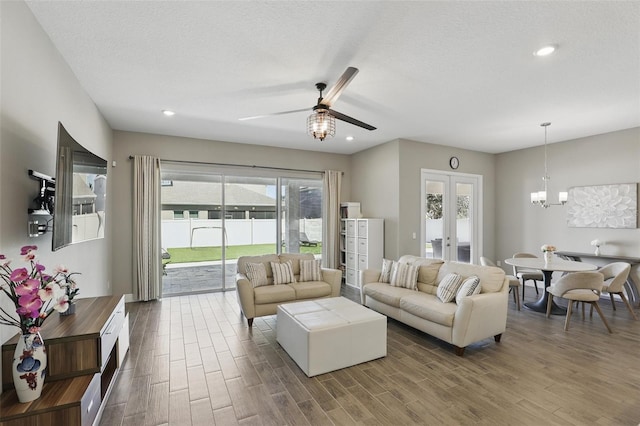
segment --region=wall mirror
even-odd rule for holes
[[[86,149],[69,134],[61,123],[58,123],[58,131],[56,172],[56,192],[53,223],[52,250],[57,250],[70,244],[104,237],[105,227],[107,168],[107,161],[97,156]]]

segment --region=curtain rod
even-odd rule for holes
[[[324,171],[302,169],[286,168],[268,166],[250,165],[227,163],[204,162],[196,161],[178,160],[174,160],[160,159],[161,162],[170,162],[188,164],[204,165],[221,166],[227,166],[247,168],[256,168],[272,170],[290,171],[299,172],[304,172],[319,173],[324,174]],[[133,154],[128,156],[130,160],[134,158]]]

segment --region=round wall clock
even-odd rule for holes
[[[459,159],[457,158],[458,157],[452,156],[449,161],[450,167],[453,169],[457,169],[459,166]]]

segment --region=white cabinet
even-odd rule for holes
[[[344,244],[340,244],[344,249],[344,263],[346,284],[355,287],[360,287],[358,282],[361,270],[374,268],[381,268],[382,264],[384,245],[384,223],[383,219],[371,219],[363,218],[361,219],[342,219],[341,236]]]

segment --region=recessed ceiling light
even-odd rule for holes
[[[353,141],[354,139],[354,137],[352,136],[347,136],[346,139],[348,141]]]
[[[166,116],[171,116],[175,115],[175,112],[170,110],[162,110],[162,113]]]
[[[551,54],[556,50],[557,46],[555,45],[548,45],[541,48],[534,52],[535,57],[536,56],[547,56]]]

